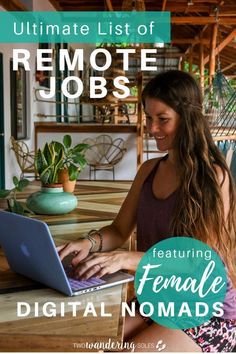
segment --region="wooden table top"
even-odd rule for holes
[[[33,282],[10,271],[2,250],[0,247],[0,302],[0,351],[7,351],[75,351],[79,352],[88,351],[99,351],[91,346],[96,342],[102,343],[122,341],[123,320],[120,313],[120,303],[126,299],[126,286],[119,286],[88,294],[72,297],[68,297],[52,289],[40,286],[37,288]],[[60,216],[35,216],[48,223],[52,235],[57,245],[77,238],[91,229],[98,228],[111,223],[118,211],[130,187],[130,182],[119,182],[79,181],[75,193],[78,198],[78,209],[68,214]],[[30,315],[24,318],[17,317],[17,302],[29,302],[31,310]],[[57,315],[53,317],[47,317],[42,313],[43,305],[47,302],[55,303]],[[38,183],[33,183],[23,192],[18,194],[18,200],[24,201],[28,196],[39,188]],[[90,315],[84,317],[84,311],[89,302],[93,305],[98,317]],[[72,316],[72,306],[67,302],[81,302],[77,307],[76,316]],[[100,315],[102,301],[104,303],[106,312],[111,313],[111,317],[104,317]],[[65,317],[59,316],[61,308],[61,303],[65,303]],[[39,316],[35,317],[34,307],[35,303],[39,303]]]

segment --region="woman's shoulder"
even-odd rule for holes
[[[145,161],[142,165],[140,169],[143,173],[147,173],[151,172],[156,165],[162,160],[162,157],[157,157],[159,158],[153,158]]]
[[[154,159],[150,159],[144,162],[139,169],[137,174],[136,176],[136,180],[140,183],[142,184],[155,167],[162,158],[152,158]]]

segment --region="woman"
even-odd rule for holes
[[[202,100],[200,90],[196,82],[189,74],[179,71],[170,71],[159,74],[145,86],[142,97],[146,118],[147,131],[155,138],[158,150],[169,153],[162,158],[148,160],[141,167],[123,204],[117,217],[111,225],[90,233],[87,238],[60,247],[59,252],[62,259],[70,253],[76,252],[72,262],[75,267],[80,263],[77,273],[79,278],[86,279],[93,275],[101,276],[122,269],[135,271],[144,252],[160,240],[177,235],[194,235],[195,238],[208,244],[218,252],[226,265],[229,275],[224,318],[213,318],[203,325],[190,329],[181,331],[163,327],[151,321],[144,321],[139,314],[134,318],[126,318],[125,337],[135,344],[142,343],[143,349],[139,347],[138,351],[147,350],[155,351],[155,344],[161,339],[166,345],[165,351],[193,352],[198,351],[231,351],[236,344],[236,290],[235,253],[236,249],[235,224],[235,192],[232,178],[224,159],[212,139],[207,121],[202,112]],[[137,252],[123,252],[113,250],[122,245],[132,232],[137,225]]]

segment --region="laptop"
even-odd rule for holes
[[[46,223],[41,221],[5,211],[0,211],[0,243],[10,266],[11,270],[32,279],[37,282],[59,291],[69,296],[78,295],[110,287],[131,281],[133,280],[133,276],[121,271],[98,278],[94,277],[84,281],[70,278],[66,273],[66,271],[60,259],[49,229]]]

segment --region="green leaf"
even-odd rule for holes
[[[36,214],[26,206],[24,204],[23,208],[24,206],[24,214]]]
[[[63,166],[63,154],[64,154],[63,150],[60,150],[60,151],[56,159],[54,167],[53,176],[53,183],[56,183],[58,179],[58,172]]]
[[[73,158],[73,162],[81,167],[81,169],[85,167],[84,166],[88,163],[87,162],[84,156],[82,155],[78,155],[80,156],[76,156]]]
[[[11,192],[11,190],[2,189],[1,191],[0,189],[0,199],[6,198]]]
[[[27,179],[22,179],[21,181],[20,179],[17,189],[18,191],[22,191],[24,188],[28,186],[29,182]]]
[[[17,186],[19,182],[18,178],[15,176],[13,178],[13,182],[15,186]]]
[[[53,153],[51,147],[48,143],[46,143],[43,150],[43,154],[46,160],[48,166],[52,164],[53,160]]]
[[[48,184],[52,184],[57,182],[58,181],[54,179],[54,174],[55,170],[54,165],[50,165],[52,166],[49,166],[48,175]]]
[[[91,145],[80,143],[82,144],[77,144],[73,149],[74,152],[78,153],[83,151],[89,148],[90,146]]]
[[[19,202],[17,200],[13,199],[13,202],[11,206],[11,211],[18,214],[24,215],[24,209],[23,205]]]
[[[65,135],[63,138],[63,143],[66,148],[70,148],[70,147],[72,143],[72,139],[70,135]]]
[[[50,180],[51,170],[49,165],[41,174],[40,177],[40,179],[43,185],[51,183]]]
[[[71,164],[68,169],[69,176],[69,180],[71,181],[76,180],[79,174],[78,167],[72,164]]]
[[[61,142],[54,141],[53,144],[54,142],[54,148],[56,153],[58,154],[60,151],[60,150],[64,150],[64,148],[63,144],[59,143]]]
[[[39,148],[38,150],[35,157],[35,169],[40,176],[41,174],[45,169],[46,168],[48,167],[48,164],[44,156],[42,151]]]
[[[16,199],[12,198],[7,200],[9,210],[12,212],[14,210],[12,210],[14,206],[15,200]]]

